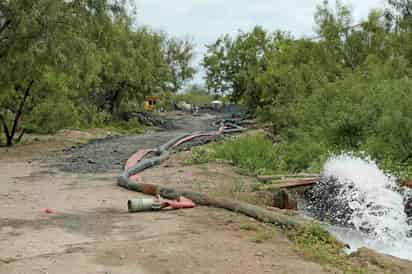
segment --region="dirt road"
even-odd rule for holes
[[[60,273],[64,274],[73,273],[150,273],[154,274],[165,273],[305,273],[324,273],[322,266],[304,259],[282,233],[276,229],[259,224],[252,220],[226,211],[201,207],[187,210],[132,214],[127,213],[126,201],[140,195],[117,187],[115,181],[127,157],[140,147],[152,147],[184,131],[193,131],[209,128],[211,116],[187,117],[180,119],[180,129],[141,135],[110,138],[51,154],[42,152],[41,146],[37,145],[27,153],[20,157],[21,148],[0,150],[0,273],[8,274],[19,273]],[[249,186],[252,179],[234,173],[231,168],[223,165],[211,164],[194,167],[184,166],[181,160],[184,154],[174,156],[161,166],[147,171],[142,175],[145,181],[218,193]],[[48,151],[52,150],[53,143],[45,144]]]

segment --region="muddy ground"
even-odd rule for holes
[[[177,129],[140,135],[110,137],[79,146],[73,146],[76,136],[71,134],[72,142],[54,140],[10,149],[0,148],[0,273],[8,274],[19,273],[97,273],[101,274],[144,273],[160,274],[165,273],[297,273],[340,273],[307,260],[295,247],[280,230],[257,223],[253,220],[227,211],[202,207],[187,210],[154,212],[133,214],[127,213],[127,200],[142,195],[119,188],[115,182],[125,160],[137,149],[153,147],[184,132],[209,129],[212,117],[205,115],[195,117],[179,115],[176,123],[180,125]],[[144,181],[220,195],[238,195],[240,189],[246,190],[256,184],[255,179],[237,174],[228,165],[212,163],[198,166],[185,166],[186,153],[178,153],[161,165],[142,174]]]
[[[169,118],[173,128],[172,130],[152,130],[146,134],[136,135],[116,136],[112,136],[102,139],[94,140],[86,144],[65,149],[61,152],[50,155],[45,160],[46,165],[55,167],[64,172],[83,173],[94,173],[118,171],[123,167],[125,162],[130,155],[139,149],[144,148],[154,148],[164,143],[173,138],[189,132],[204,131],[213,129],[212,124],[220,116],[212,115],[192,116],[188,114],[183,114],[177,113],[172,115],[173,119]]]

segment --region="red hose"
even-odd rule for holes
[[[152,149],[142,149],[140,150],[139,150],[128,159],[125,166],[125,170],[132,167],[142,160],[142,159],[150,153],[156,151]]]
[[[188,208],[192,208],[196,205],[193,201],[184,197],[180,197],[179,199],[173,200],[164,200],[163,208],[167,208],[178,209]],[[182,144],[192,140],[199,137],[210,136],[218,136],[224,133],[224,130],[231,127],[223,126],[218,131],[206,132],[198,132],[191,135],[183,138],[177,141],[172,147],[174,148]],[[125,166],[125,170],[133,167],[143,159],[149,154],[156,151],[155,149],[140,149],[128,159]],[[141,176],[141,171],[129,177],[129,179],[136,182],[136,183],[143,184],[143,180]],[[151,189],[151,194],[153,192]]]

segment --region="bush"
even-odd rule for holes
[[[300,171],[319,172],[322,164],[326,159],[329,154],[325,145],[318,143],[312,143],[312,140],[307,139],[307,143],[287,143],[273,144],[272,141],[266,138],[262,132],[255,134],[251,134],[230,139],[215,144],[193,149],[192,156],[188,164],[199,164],[206,163],[210,161],[223,160],[228,162],[252,175],[266,175],[278,173],[291,173]]]
[[[72,101],[68,100],[64,100],[60,98],[55,100],[51,98],[47,100],[36,106],[31,114],[29,119],[23,123],[23,127],[27,129],[30,132],[39,133],[43,134],[54,133],[61,129],[66,128],[79,126],[79,114],[77,110]]]
[[[276,148],[281,164],[281,169],[291,171],[318,171],[329,154],[338,154],[344,152],[362,153],[370,156],[388,170],[397,173],[402,176],[409,174],[408,167],[412,162],[412,130],[412,113],[410,109],[412,102],[412,79],[406,77],[399,79],[387,76],[387,71],[394,71],[399,68],[388,69],[395,64],[389,63],[381,66],[380,70],[376,68],[372,69],[367,77],[357,72],[351,73],[343,79],[316,89],[313,94],[300,100],[289,110],[282,108],[287,112],[285,116],[293,117],[293,122],[281,131],[282,143]],[[278,120],[272,123],[279,124]]]
[[[192,154],[191,162],[196,164],[203,163],[213,160],[223,160],[228,161],[235,166],[245,170],[249,173],[256,175],[273,173],[277,166],[278,159],[272,142],[266,138],[261,132],[257,134],[251,134],[246,136],[242,136],[227,140],[208,146],[195,149]]]
[[[109,129],[113,129],[114,131],[118,131],[122,133],[128,133],[139,134],[144,132],[144,127],[136,120],[132,120],[128,121],[123,121],[111,123],[109,126],[105,126],[105,128]]]
[[[112,120],[112,116],[109,112],[100,110],[94,105],[93,104],[89,104],[82,107],[80,112],[81,114],[81,118],[80,120],[81,126],[86,128],[89,127],[105,127],[110,120]]]
[[[303,171],[314,173],[320,172],[323,164],[331,153],[326,145],[320,142],[315,142],[309,138],[303,138],[296,142],[290,142],[292,143],[283,142],[275,146],[275,152],[278,158],[277,166],[277,170],[282,172],[291,173],[297,173]]]
[[[246,170],[254,174],[267,174],[274,170],[276,166],[277,158],[272,142],[265,138],[264,134],[254,134],[230,140],[215,146],[215,157],[218,159],[223,159],[228,160],[236,166]]]
[[[223,159],[253,174],[264,174],[278,172],[319,172],[329,156],[346,152],[360,153],[377,161],[382,168],[404,178],[412,176],[412,129],[412,112],[409,108],[412,104],[412,79],[406,77],[399,79],[385,79],[386,72],[393,64],[385,64],[382,68],[383,73],[378,70],[366,77],[358,73],[352,73],[343,79],[316,89],[313,94],[296,102],[295,107],[283,108],[285,117],[293,117],[293,122],[281,131],[281,142],[275,146],[261,134],[250,135],[232,139],[213,146],[211,151],[200,150],[194,153],[193,159],[197,162],[206,162],[212,159]]]

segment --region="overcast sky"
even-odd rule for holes
[[[236,34],[238,30],[247,31],[257,25],[263,26],[265,29],[290,31],[294,35],[299,37],[313,35],[314,22],[313,17],[317,5],[324,0],[174,0],[135,0],[138,11],[138,24],[148,25],[157,30],[162,30],[170,34],[181,38],[190,37],[196,44],[197,59],[199,61],[204,50],[204,45],[212,43],[220,36],[227,33]],[[352,7],[355,23],[366,17],[371,9],[384,7],[385,0],[342,0],[341,2]],[[198,74],[197,81],[202,77]]]

